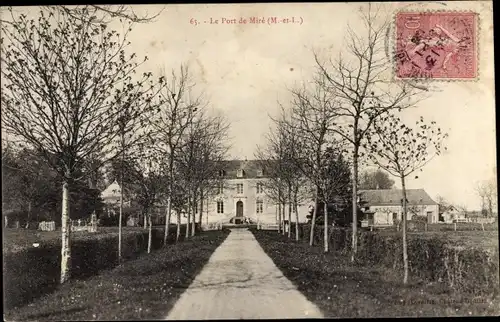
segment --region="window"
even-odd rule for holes
[[[237,186],[237,194],[243,194],[243,185],[242,183],[238,183]]]
[[[261,200],[257,200],[256,205],[256,212],[259,213],[263,213],[263,201]]]
[[[261,169],[257,170],[257,175],[258,177],[262,177],[263,175],[263,171],[264,170]]]
[[[237,177],[239,177],[239,178],[243,177],[243,171],[244,170],[241,169],[237,170]]]
[[[224,213],[224,206],[223,201],[217,201],[217,213],[222,214]]]
[[[259,182],[258,182],[256,186],[257,194],[263,193],[263,183]]]
[[[218,188],[218,194],[223,194],[223,183],[219,183]]]
[[[219,176],[222,177],[223,177],[225,173],[224,170],[219,170]]]

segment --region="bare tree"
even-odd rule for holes
[[[481,202],[483,213],[486,208],[487,210],[487,215],[491,217],[493,216],[495,207],[497,202],[497,183],[496,178],[491,179],[480,182],[476,185],[475,190],[478,195],[481,199]]]
[[[171,77],[165,77],[166,85],[160,93],[159,98],[162,102],[156,111],[156,115],[152,119],[151,125],[154,133],[152,135],[158,143],[156,147],[159,151],[168,157],[168,174],[167,205],[165,227],[164,244],[165,246],[168,236],[171,213],[173,188],[175,184],[173,180],[175,171],[175,160],[183,138],[191,123],[197,111],[205,106],[202,95],[193,97],[192,91],[195,85],[189,73],[188,67],[181,65],[179,73],[172,69]]]
[[[2,125],[7,133],[27,146],[41,153],[44,158],[59,174],[63,182],[61,284],[69,278],[71,255],[69,217],[69,188],[75,181],[81,179],[77,170],[86,167],[86,162],[92,157],[104,161],[116,157],[113,143],[118,134],[117,122],[120,108],[126,104],[138,106],[151,103],[150,86],[154,86],[150,73],[145,73],[135,81],[132,76],[140,64],[135,61],[136,54],[126,55],[128,28],[123,36],[114,31],[108,31],[105,25],[94,24],[91,12],[82,8],[81,15],[87,19],[77,19],[62,12],[55,14],[41,11],[37,19],[28,19],[25,14],[16,15],[11,12],[11,24],[2,24],[2,70]]]
[[[202,207],[198,208],[198,201],[202,200],[202,194],[204,190],[209,192],[214,188],[213,184],[218,182],[219,166],[220,162],[225,159],[229,147],[224,143],[227,136],[228,125],[225,119],[220,115],[209,115],[205,109],[200,109],[196,113],[189,126],[181,142],[177,156],[178,170],[181,173],[190,196],[191,204],[188,213],[188,222],[192,216],[191,229],[191,235],[195,235],[196,220],[195,216],[197,211],[199,214],[199,221],[201,225]],[[190,236],[188,228],[186,237]]]
[[[155,105],[151,104],[136,104],[132,105],[127,102],[121,106],[119,106],[117,123],[118,127],[118,136],[116,144],[117,150],[120,156],[120,174],[119,178],[120,192],[119,218],[118,223],[119,227],[118,242],[118,262],[121,262],[122,236],[123,201],[123,196],[125,188],[123,179],[125,170],[124,165],[125,160],[128,156],[128,150],[132,147],[147,144],[148,137],[151,137],[151,119],[153,110],[163,103],[162,98],[156,100]],[[156,96],[165,84],[163,77],[160,77],[160,84],[148,97],[147,102],[151,102],[152,97]],[[135,157],[131,153],[130,157]]]
[[[152,213],[158,204],[161,196],[165,191],[163,183],[165,179],[164,176],[166,172],[164,169],[166,165],[164,158],[154,149],[155,141],[145,141],[134,146],[134,169],[129,172],[137,186],[136,197],[148,224],[148,253],[151,253],[152,241]]]
[[[258,183],[262,184],[265,194],[278,205],[279,217],[281,218],[282,210],[282,205],[288,204],[288,222],[291,223],[292,213],[295,213],[295,239],[299,241],[299,210],[298,205],[305,200],[310,199],[311,194],[309,181],[301,172],[297,165],[299,155],[298,150],[298,141],[297,131],[293,131],[289,129],[287,124],[291,121],[286,114],[285,109],[281,105],[281,114],[278,119],[273,119],[274,127],[266,136],[267,141],[265,146],[257,148],[256,158],[258,159],[261,166],[266,172],[266,180]],[[288,232],[288,237],[291,238],[291,228]],[[281,220],[278,227],[281,229]]]
[[[164,8],[162,8],[157,14],[137,14],[131,5],[95,5],[73,6],[65,6],[57,5],[55,6],[39,6],[39,9],[51,13],[62,13],[76,20],[89,23],[98,24],[105,24],[110,22],[114,19],[118,19],[128,21],[135,23],[147,23],[152,22],[163,12]],[[3,19],[3,14],[0,20],[3,23],[13,23],[11,20]],[[88,12],[92,15],[88,16],[87,12]]]
[[[324,81],[322,75],[319,75],[315,81],[314,85],[314,90],[309,90],[305,87],[291,90],[292,98],[290,116],[290,120],[285,126],[291,131],[296,131],[296,139],[295,146],[298,153],[295,157],[295,166],[299,169],[301,174],[309,179],[315,189],[314,195],[315,205],[311,226],[310,245],[313,246],[313,240],[315,223],[318,211],[317,206],[320,201],[324,202],[326,211],[326,205],[328,202],[326,194],[327,190],[326,182],[328,181],[324,174],[325,160],[325,153],[328,148],[332,148],[342,153],[344,149],[341,143],[335,137],[335,131],[338,115],[336,94],[326,90],[320,84]],[[328,252],[328,223],[327,216],[324,216],[324,251]]]
[[[258,146],[255,156],[262,169],[265,169],[266,175],[266,180],[258,183],[262,185],[265,194],[269,200],[277,205],[278,225],[278,233],[284,233],[284,227],[282,227],[283,204],[286,204],[286,195],[285,193],[291,174],[289,170],[290,160],[286,160],[284,155],[285,147],[285,133],[282,124],[278,123],[276,131],[272,131],[266,134],[267,141],[265,146],[262,147]]]
[[[200,142],[198,152],[198,164],[196,170],[196,174],[198,185],[200,205],[199,212],[199,220],[200,226],[202,221],[203,207],[203,200],[207,197],[212,196],[216,191],[221,180],[219,173],[221,169],[221,162],[226,159],[229,148],[230,147],[226,139],[228,134],[229,124],[221,114],[216,115],[206,115],[198,130]]]
[[[396,109],[400,110],[414,105],[417,101],[417,96],[424,90],[410,83],[391,81],[391,63],[384,54],[384,38],[389,21],[389,17],[383,17],[380,12],[382,7],[373,8],[370,3],[367,12],[361,12],[361,16],[365,29],[365,35],[356,34],[348,25],[346,44],[341,51],[337,59],[323,60],[318,53],[314,53],[315,61],[321,76],[319,84],[324,90],[336,96],[336,107],[339,118],[334,131],[351,144],[352,158],[352,210],[353,214],[352,255],[351,260],[354,261],[357,250],[358,172],[359,160],[363,153],[360,149],[368,131],[376,120],[388,111]]]
[[[416,128],[412,129],[401,122],[400,118],[391,114],[387,114],[375,121],[373,127],[370,133],[367,137],[367,143],[365,148],[369,149],[371,158],[373,162],[392,175],[399,177],[401,181],[402,191],[401,201],[403,209],[402,222],[403,255],[404,269],[404,283],[406,284],[408,280],[407,228],[407,222],[408,204],[406,192],[406,178],[416,171],[421,170],[435,156],[440,154],[443,147],[443,141],[447,136],[447,134],[442,133],[439,127],[435,128],[435,121],[427,125],[422,117],[416,123]]]

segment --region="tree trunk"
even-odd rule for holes
[[[148,253],[152,252],[151,251],[152,241],[152,218],[151,213],[148,209],[148,219],[149,223],[148,238]]]
[[[279,200],[280,198],[278,197],[278,233],[281,233],[282,226],[281,225],[281,201]]]
[[[286,204],[287,203],[283,202],[282,207],[282,234],[285,235],[286,231],[285,223],[286,217]]]
[[[295,240],[298,241],[299,241],[299,217],[298,204],[296,194],[294,200],[296,222],[295,227]]]
[[[324,205],[324,251],[325,253],[328,252],[329,248],[328,233],[328,218],[327,207],[327,203],[325,200]]]
[[[181,234],[181,228],[180,230],[181,224],[181,213],[176,211],[177,213],[177,222],[176,239],[176,243],[178,242]]]
[[[292,202],[291,193],[291,189],[289,186],[288,201],[289,206],[288,209],[288,238],[291,238],[291,220],[292,214],[291,216],[292,210]]]
[[[190,223],[191,211],[191,199],[189,196],[188,200],[187,215],[186,233],[185,237],[187,238],[185,239],[189,238]]]
[[[70,279],[71,257],[71,246],[70,242],[71,238],[70,215],[69,187],[69,183],[66,178],[66,180],[63,184],[62,209],[61,228],[62,237],[61,258],[61,275],[60,280],[61,284],[65,282]]]
[[[352,221],[352,251],[351,262],[354,262],[357,251],[357,211],[358,197],[357,193],[358,177],[358,153],[359,147],[356,143],[354,146],[353,168],[352,199],[352,214],[353,212]],[[357,135],[357,131],[356,126],[354,130],[354,135]]]
[[[123,205],[123,197],[124,189],[123,185],[124,169],[124,165],[125,151],[124,147],[125,143],[124,134],[122,131],[121,138],[121,147],[122,147],[120,171],[120,196],[119,217],[119,221],[118,225],[119,229],[118,234],[118,264],[122,263],[121,262],[122,239],[122,227]]]
[[[408,280],[408,264],[407,241],[407,204],[406,199],[407,199],[406,195],[405,178],[402,174],[401,176],[402,190],[403,198],[402,202],[403,208],[402,229],[403,251],[404,276],[403,281],[404,284],[407,284]]]
[[[197,205],[196,192],[193,192],[192,209],[192,215],[193,213],[192,219],[192,223],[191,236],[194,236],[196,232],[195,233],[196,227],[196,211]]]
[[[209,218],[209,211],[208,198],[206,202],[207,203],[206,208],[206,220],[208,226]]]
[[[317,213],[318,195],[318,187],[316,187],[315,196],[315,202],[314,207],[313,216],[311,220],[311,225],[310,236],[309,245],[312,246],[313,246],[314,240],[314,232],[315,224]]]
[[[118,235],[118,263],[120,264],[121,263],[121,259],[122,239],[122,224],[123,204],[123,174],[121,175],[120,184],[120,199],[118,227],[119,228]]]
[[[31,219],[31,210],[32,206],[31,206],[32,204],[30,200],[28,203],[28,213],[27,220],[25,228],[28,229],[29,227],[29,226]]]
[[[204,189],[200,188],[200,200],[199,215],[199,219],[198,221],[201,227],[202,222],[203,206],[204,197],[203,190]]]
[[[167,209],[165,226],[164,239],[164,245],[168,244],[167,243],[168,236],[169,232],[169,228],[171,217],[172,198],[173,190],[173,152],[171,148],[170,150],[171,152],[169,156],[169,177],[168,190]]]
[[[165,246],[167,245],[167,241],[169,230],[171,218],[171,207],[172,201],[170,193],[169,194],[167,198],[167,203],[166,218],[165,227],[164,240],[163,245]]]

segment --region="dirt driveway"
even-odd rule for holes
[[[166,318],[167,320],[200,319],[231,319],[294,318],[320,318],[324,316],[317,307],[306,299],[282,273],[262,249],[251,232],[246,229],[232,229],[230,234],[221,246],[217,248],[207,264],[186,291],[181,296]]]

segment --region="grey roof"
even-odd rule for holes
[[[367,206],[400,206],[402,198],[402,189],[381,189],[379,190],[361,190],[360,193],[361,199],[365,204]],[[437,205],[437,203],[426,193],[424,189],[406,189],[407,199],[410,205]]]
[[[260,160],[226,160],[224,161],[220,161],[219,165],[224,171],[224,178],[229,179],[237,179],[237,172],[239,169],[243,170],[243,178],[254,178],[265,177],[266,173],[265,167],[266,161]],[[263,175],[261,176],[258,175],[259,170],[263,170]]]

